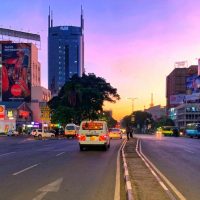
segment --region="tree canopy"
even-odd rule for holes
[[[132,115],[128,115],[123,118],[122,122],[122,126],[125,127],[128,125],[132,124],[132,126],[141,129],[143,127],[153,123],[152,115],[150,113],[142,111],[135,111]]]
[[[94,74],[83,74],[83,76],[79,77],[75,75],[62,87],[58,95],[49,101],[49,106],[52,111],[52,123],[60,123],[65,124],[72,121],[79,124],[81,120],[86,119],[98,119],[103,110],[103,105],[104,101],[107,101],[113,103],[120,99],[119,95],[116,88],[113,88],[110,84],[106,82],[104,78],[98,77]]]

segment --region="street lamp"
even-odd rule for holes
[[[134,98],[127,98],[130,99],[132,102],[132,115],[134,111],[134,101],[138,98],[136,97]]]

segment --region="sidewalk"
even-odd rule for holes
[[[135,138],[131,138],[126,144],[124,150],[126,160],[128,168],[129,175],[131,183],[134,200],[169,200],[170,198],[153,175],[151,172],[136,152],[135,147],[136,149],[136,144],[137,140]]]

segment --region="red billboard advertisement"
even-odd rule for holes
[[[4,105],[0,105],[0,120],[4,120],[5,118],[5,106]]]
[[[20,43],[12,43],[10,44],[2,44],[2,100],[4,101],[19,100],[23,101],[30,102],[31,98],[31,66],[30,64],[31,48],[30,44]]]

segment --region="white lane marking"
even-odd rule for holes
[[[58,192],[60,188],[62,181],[63,183],[63,178],[60,178],[55,181],[44,186],[39,189],[38,188],[38,192],[43,192],[34,198],[32,199],[35,200],[42,200],[47,193],[50,192]]]
[[[168,189],[162,181],[159,181],[160,185],[162,186],[164,190],[168,191]]]
[[[125,176],[128,176],[129,175],[128,170],[125,170]]]
[[[141,144],[140,143],[140,152],[141,153],[137,152],[142,155],[140,156],[143,156],[147,162],[151,165],[152,169],[155,170],[155,171],[164,181],[172,190],[178,197],[180,200],[186,200],[186,199],[173,184],[164,176],[152,162],[144,155],[141,148]]]
[[[129,181],[127,181],[127,190],[132,190],[131,182]]]
[[[194,152],[190,150],[184,149],[184,151],[188,152],[193,154]]]
[[[24,172],[33,168],[39,165],[40,163],[33,165],[24,169],[12,174],[13,176],[14,174],[14,176]]]
[[[1,154],[0,157],[8,155],[15,153],[17,152],[8,152],[10,153]]]
[[[58,154],[55,156],[59,156],[65,153],[66,152],[62,152]]]
[[[122,148],[125,143],[125,140],[124,140],[118,151],[117,160],[117,164],[116,162],[117,167],[116,172],[116,178],[115,187],[114,200],[120,200],[120,153]]]

